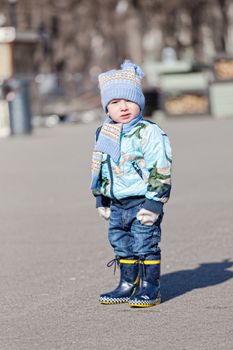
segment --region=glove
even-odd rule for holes
[[[152,212],[146,209],[143,208],[139,210],[136,217],[141,223],[142,224],[149,226],[153,225],[157,220],[159,216],[159,214]]]
[[[111,213],[111,209],[108,207],[98,207],[97,209],[100,217],[104,218],[105,220],[109,220]]]

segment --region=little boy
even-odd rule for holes
[[[161,302],[160,289],[160,269],[161,253],[159,245],[161,236],[160,226],[163,215],[163,206],[169,199],[171,187],[171,149],[168,137],[155,123],[144,120],[142,116],[145,100],[141,87],[141,80],[144,74],[140,67],[126,59],[119,70],[111,70],[99,75],[99,83],[102,106],[108,117],[96,133],[96,142],[93,154],[92,167],[92,179],[91,188],[96,200],[96,206],[101,217],[109,221],[108,238],[116,256],[107,266],[111,266],[115,261],[120,267],[120,281],[118,287],[112,291],[100,295],[99,303],[108,304],[128,303],[130,307],[147,307],[156,305]]]

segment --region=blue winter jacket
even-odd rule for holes
[[[122,135],[121,140],[121,155],[118,165],[113,161],[109,155],[103,154],[100,177],[99,186],[94,194],[96,197],[96,207],[105,206],[110,206],[111,202],[121,205],[130,207],[140,201],[145,209],[161,214],[163,211],[163,204],[167,202],[170,196],[171,184],[171,167],[172,159],[170,143],[168,137],[158,125],[149,121],[141,120],[129,132]],[[99,130],[97,128],[97,139]]]

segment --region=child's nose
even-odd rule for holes
[[[120,103],[121,110],[126,110],[127,108],[127,104],[125,100],[121,100]]]

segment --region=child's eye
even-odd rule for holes
[[[111,101],[111,104],[114,104],[118,103],[118,100],[115,100]]]

